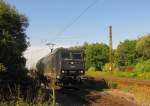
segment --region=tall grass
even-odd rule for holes
[[[85,74],[88,76],[95,77],[97,78],[98,76],[99,78],[103,76],[108,76],[121,77],[134,78],[146,80],[150,80],[150,72],[144,72],[134,71],[130,72],[124,71],[115,71],[111,72],[107,71],[98,71],[88,70],[88,72],[87,70]]]
[[[97,77],[95,78],[100,77],[101,73],[100,71],[90,70],[86,71],[85,74],[86,76]]]
[[[150,104],[150,88],[145,86],[129,85],[131,86],[128,85],[118,84],[118,87],[117,88],[123,91],[128,92],[133,94],[135,98],[137,103],[143,106],[149,106]]]
[[[32,82],[32,83],[25,85],[24,86],[15,84],[16,85],[10,85],[8,82],[6,85],[6,81],[5,83],[1,85],[0,90],[0,106],[32,106],[30,105],[37,106],[50,106],[52,104],[51,91],[48,89],[47,89],[44,87],[38,85],[37,86],[35,81]],[[8,85],[9,86],[4,86],[7,85]]]
[[[22,95],[19,95],[20,91],[21,92],[20,90],[16,91],[18,94],[17,96],[10,99],[9,100],[5,99],[1,100],[0,102],[0,106],[32,106],[30,105],[35,106],[50,106],[52,103],[52,98],[50,98],[51,96],[50,92],[48,92],[44,89],[39,89],[38,92],[37,96],[32,100],[31,99],[32,94],[33,93],[29,92],[30,94],[27,95],[26,99],[23,98]]]
[[[115,83],[111,81],[107,81],[109,86],[111,87],[109,88],[114,88],[122,90],[122,91],[127,92],[134,94],[136,100],[138,104],[142,105],[143,106],[149,106],[150,104],[150,88],[145,86],[132,85],[128,85],[117,83]],[[111,76],[118,77],[125,77],[130,78],[145,79],[150,80],[150,72],[142,72],[144,73],[139,72],[135,73],[136,72],[126,72],[116,71],[110,72],[106,71],[102,71],[88,70],[87,72],[86,70],[86,75],[89,76],[99,78],[103,76],[107,76],[107,77]]]

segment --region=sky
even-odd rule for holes
[[[45,47],[45,44],[49,42],[51,43],[55,43],[57,48],[61,46],[66,47],[83,44],[84,42],[88,42],[92,43],[99,42],[108,43],[109,40],[108,35],[108,27],[111,25],[113,29],[113,46],[115,49],[120,42],[126,39],[136,39],[145,34],[150,33],[150,10],[149,3],[150,5],[150,0],[7,0],[11,5],[15,6],[17,10],[27,16],[29,20],[29,26],[27,30],[27,35],[30,39],[31,46],[28,50],[37,52],[38,48],[40,52],[42,47],[42,49],[48,51],[48,48]],[[71,24],[67,29],[63,31],[64,28]],[[92,5],[89,9],[89,5]],[[86,8],[87,10],[83,12]]]

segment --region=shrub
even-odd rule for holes
[[[138,74],[138,78],[143,79],[145,79],[150,80],[150,72],[143,72],[145,73],[140,73]]]
[[[136,69],[135,70],[139,72],[150,72],[150,59],[148,60],[139,62],[136,66]]]
[[[87,70],[90,71],[96,71],[96,68],[95,67],[91,67]]]
[[[126,67],[126,71],[130,72],[134,71],[135,67],[135,65],[130,65]]]
[[[109,71],[109,64],[108,63],[103,66],[103,71]]]
[[[108,86],[113,89],[116,89],[118,86],[118,84],[110,80],[108,81],[107,82]]]
[[[0,72],[2,72],[6,71],[6,67],[2,64],[0,62]]]
[[[110,66],[109,63],[105,64],[103,67],[103,71],[111,71],[109,70],[110,68]],[[113,63],[112,68],[112,69],[116,71],[117,70],[119,69],[117,68],[116,64]]]

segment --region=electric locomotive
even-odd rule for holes
[[[69,84],[80,83],[85,72],[84,63],[84,54],[82,50],[74,50],[63,48],[57,48],[57,49],[53,51],[53,52],[39,60],[37,64],[36,65],[36,69],[39,76],[44,76],[47,80],[56,79],[57,84],[58,83]]]

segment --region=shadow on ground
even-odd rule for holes
[[[57,103],[61,106],[78,106],[91,105],[89,104],[96,101],[96,100],[101,98],[101,96],[100,95],[96,95],[92,96],[90,93],[95,91],[99,91],[100,92],[104,90],[104,89],[108,89],[109,88],[105,80],[104,79],[98,80],[90,79],[86,79],[86,81],[85,79],[81,85],[77,87],[79,89],[62,89],[56,90],[56,99]]]

